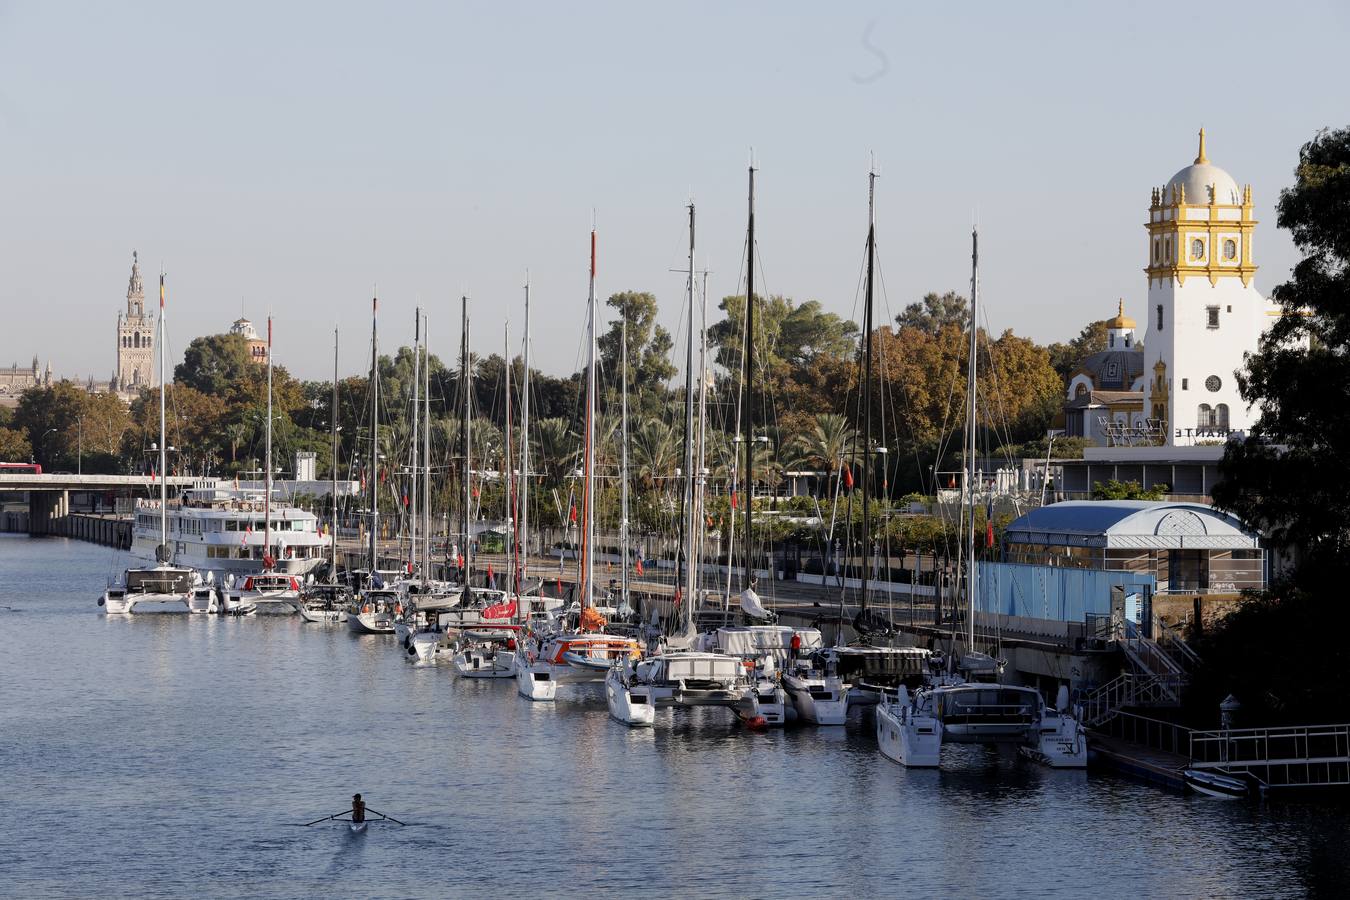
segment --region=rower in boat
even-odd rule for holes
[[[366,806],[359,792],[353,796],[351,814],[352,817],[351,821],[356,824],[363,823],[365,819]]]

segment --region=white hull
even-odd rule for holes
[[[442,645],[442,635],[438,632],[419,632],[409,636],[407,645],[412,655],[416,657],[419,662],[428,663],[434,663],[439,655]]]
[[[848,711],[848,687],[836,679],[817,679],[791,675],[784,678],[783,683],[802,722],[819,726],[841,726],[846,723]]]
[[[545,662],[531,662],[517,654],[515,680],[518,694],[532,701],[552,701],[556,698],[557,682],[554,677],[554,667]]]
[[[349,612],[346,619],[346,623],[352,632],[365,635],[378,634],[394,634],[394,625],[391,618],[385,613],[360,613],[354,614]]]
[[[297,610],[302,619],[309,623],[322,624],[334,624],[346,622],[347,615],[345,611],[334,609],[309,609],[302,606]]]
[[[191,611],[192,594],[158,594],[150,593],[127,595],[119,598],[106,592],[100,602],[106,614],[128,614],[183,613]]]
[[[616,666],[610,670],[605,679],[606,698],[610,716],[623,724],[633,727],[651,726],[654,722],[655,712],[655,699],[650,685],[630,685],[624,675],[624,670]]]
[[[902,765],[913,768],[935,768],[939,766],[942,741],[942,725],[935,718],[915,713],[908,701],[907,691],[902,688],[900,701],[893,703],[887,699],[877,705],[875,713],[877,742],[883,755]]]
[[[491,647],[472,646],[463,649],[456,653],[453,659],[453,665],[458,676],[469,678],[515,678],[515,653]]]

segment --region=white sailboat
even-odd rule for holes
[[[160,527],[159,544],[155,551],[156,564],[151,567],[133,567],[125,570],[120,581],[109,585],[98,601],[106,614],[128,614],[151,611],[185,611],[200,613],[208,612],[217,603],[215,588],[190,567],[173,564],[173,550],[168,538],[167,454],[165,402],[166,385],[165,346],[165,274],[160,272],[160,313],[158,318],[156,343],[159,350],[159,443],[158,478],[160,485],[160,496],[157,504],[142,502],[139,509],[157,509]]]
[[[299,578],[288,573],[275,571],[276,560],[280,555],[281,545],[273,546],[273,516],[272,512],[273,474],[272,448],[273,402],[272,382],[273,378],[273,324],[270,313],[267,319],[267,345],[266,368],[267,390],[267,417],[265,430],[264,533],[263,572],[235,579],[225,592],[225,610],[231,612],[246,610],[250,607],[261,613],[292,614],[299,609],[301,585]]]
[[[1003,662],[975,649],[975,601],[978,594],[978,564],[975,553],[975,472],[979,310],[978,233],[973,229],[970,338],[968,350],[964,487],[969,507],[966,517],[964,560],[966,600],[965,650],[956,673],[945,675],[912,693],[903,685],[892,695],[884,695],[877,707],[875,723],[878,744],[883,755],[909,767],[938,767],[943,743],[1008,744],[1021,747],[1027,755],[1053,768],[1085,768],[1087,761],[1086,737],[1075,716],[1068,709],[1068,688],[1061,685],[1053,708],[1047,704],[1037,688],[995,683],[1003,668]]]
[[[359,591],[348,608],[346,622],[350,631],[359,634],[390,634],[394,633],[395,617],[401,610],[402,594],[396,589],[387,587],[378,569],[378,488],[380,483],[378,430],[379,396],[378,345],[377,323],[378,317],[378,297],[372,299],[372,326],[370,391],[371,395],[370,469],[368,473],[370,492],[369,558],[370,568],[362,584],[356,585]]]
[[[598,349],[596,337],[596,230],[591,230],[587,330],[589,351],[588,355],[583,464],[583,537],[581,547],[581,607],[574,627],[551,633],[534,632],[517,648],[516,677],[518,693],[530,700],[553,700],[559,682],[603,681],[612,664],[640,656],[640,648],[635,638],[604,632],[607,620],[595,609],[594,572],[595,540],[595,473]]]

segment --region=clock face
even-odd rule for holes
[[[1206,379],[1205,384],[1208,391],[1212,392],[1216,392],[1220,390],[1222,386],[1221,379],[1215,375],[1211,375]]]

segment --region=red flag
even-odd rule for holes
[[[473,490],[473,497],[478,500],[481,496],[481,490],[479,487],[475,486]]]
[[[638,576],[644,576],[644,568],[641,556],[637,556],[635,563],[635,571]]]
[[[850,467],[846,466],[843,470],[843,475],[844,485],[846,490],[852,490],[854,486],[854,478]]]
[[[577,512],[575,504],[572,504],[569,510],[569,521],[574,524],[577,522]]]
[[[738,508],[738,501],[737,492],[733,491],[730,498],[730,506],[733,510]]]
[[[994,528],[991,520],[987,520],[986,539],[986,547],[991,549],[994,545]]]
[[[463,569],[464,567],[464,559],[463,554],[457,554],[457,564],[458,568]]]
[[[560,598],[563,594],[563,587],[560,578],[556,580],[556,592]]]
[[[380,483],[383,484],[387,479],[387,470],[380,469],[379,475]]]
[[[409,507],[409,498],[407,494],[408,493],[404,493],[403,498],[403,502],[405,507]]]
[[[489,561],[487,568],[487,578],[490,584],[494,581],[494,577],[493,566]]]
[[[949,488],[953,490],[956,486],[956,480],[953,474],[949,481]]]

